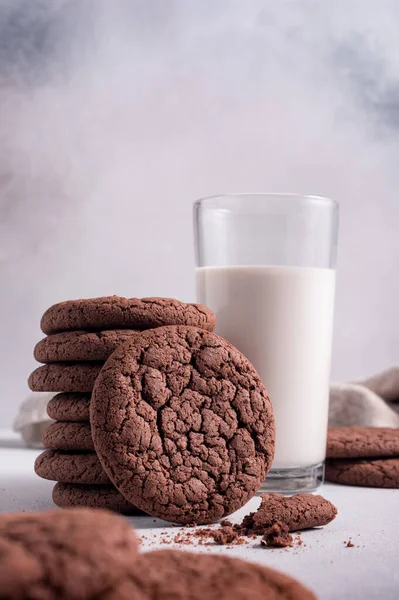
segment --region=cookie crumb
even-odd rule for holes
[[[261,543],[262,546],[281,547],[288,547],[293,545],[293,537],[289,534],[289,530],[287,526],[283,523],[277,520],[273,525],[266,530],[262,538]]]
[[[350,540],[346,543],[346,547],[353,547],[355,546]]]
[[[246,543],[245,539],[241,535],[241,534],[230,525],[225,525],[220,527],[220,529],[205,528],[201,528],[195,531],[193,535],[199,539],[199,544],[202,545],[208,541],[212,541],[219,545],[226,545],[230,544],[239,545]]]
[[[292,549],[306,548],[307,545],[301,537],[300,531],[295,535],[290,535],[290,531],[296,531],[302,527],[318,526],[325,524],[335,516],[337,509],[322,497],[309,494],[298,494],[288,498],[278,494],[264,494],[258,511],[246,515],[241,523],[233,523],[227,519],[220,521],[219,526],[199,526],[194,522],[188,523],[178,528],[172,533],[162,532],[159,537],[160,544],[197,545],[210,548],[213,544],[224,546],[226,550],[238,545],[249,544],[252,539],[257,547],[261,535],[260,546],[272,548],[284,548],[286,552]],[[343,542],[350,547],[355,546],[350,541],[351,537]]]
[[[237,531],[234,530],[232,526],[224,525],[219,530],[212,531],[211,535],[215,543],[219,545],[223,545],[230,544],[239,545],[244,543],[244,540]]]

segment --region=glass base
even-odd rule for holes
[[[258,493],[276,492],[284,494],[292,494],[302,492],[311,492],[315,491],[323,484],[324,478],[324,463],[319,463],[308,467],[304,467],[281,469],[271,469]]]

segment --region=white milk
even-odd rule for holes
[[[273,468],[283,468],[311,466],[323,461],[325,457],[328,411],[328,404],[335,282],[335,271],[330,269],[275,266],[235,266],[231,267],[206,267],[197,269],[197,299],[214,310],[217,316],[217,333],[231,342],[253,363],[268,390],[273,405],[276,422],[276,450]]]

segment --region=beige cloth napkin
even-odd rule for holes
[[[47,414],[47,405],[49,401],[54,395],[54,393],[40,392],[35,392],[28,395],[19,408],[18,412],[14,420],[13,427],[14,431],[20,434],[23,440],[28,447],[38,448],[42,447],[41,438],[44,430],[52,421]]]
[[[330,391],[329,426],[344,426],[349,425],[370,426],[399,427],[399,366],[390,368],[362,381],[355,383],[331,384]]]

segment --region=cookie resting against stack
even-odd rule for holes
[[[50,307],[43,316],[41,322],[42,331],[48,335],[35,346],[34,357],[45,365],[33,371],[29,379],[29,386],[34,391],[61,392],[51,400],[48,406],[48,415],[57,421],[48,427],[43,436],[44,446],[50,449],[37,458],[35,468],[39,476],[58,481],[54,489],[54,501],[61,506],[82,505],[107,508],[128,513],[139,512],[117,490],[106,475],[97,458],[91,438],[89,419],[89,409],[91,393],[97,376],[106,360],[119,345],[133,337],[139,330],[173,324],[185,324],[213,330],[215,326],[215,315],[206,307],[164,298],[130,299],[115,296],[102,298],[64,302]]]
[[[0,597],[4,600],[84,600],[188,600],[284,600],[315,600],[315,595],[296,580],[273,569],[222,555],[212,556],[172,550],[165,550],[140,553],[138,541],[134,531],[127,521],[106,511],[80,508],[61,511],[47,511],[40,513],[14,513],[0,515]]]
[[[352,485],[370,487],[399,488],[399,429],[395,428],[369,427],[358,427],[343,427],[329,428],[328,434],[327,449],[326,471],[325,476],[327,481],[347,485]]]
[[[272,463],[275,443],[274,417],[267,392],[254,368],[240,352],[225,340],[211,332],[215,325],[215,316],[205,307],[160,299],[151,301],[123,300],[129,304],[118,311],[112,303],[120,304],[120,299],[102,299],[66,303],[50,308],[42,319],[42,329],[50,335],[35,348],[35,356],[40,360],[63,361],[49,363],[34,372],[29,380],[33,389],[41,390],[63,383],[63,388],[50,388],[61,392],[48,405],[49,416],[58,420],[46,430],[43,440],[48,449],[36,460],[36,471],[40,476],[58,481],[52,497],[59,506],[84,505],[106,507],[123,512],[135,512],[139,509],[155,516],[179,523],[208,523],[224,517],[244,505],[259,489]],[[56,329],[85,328],[72,334],[85,342],[71,351],[70,332],[53,333]],[[83,350],[94,326],[102,330],[94,334],[95,354]],[[99,349],[102,337],[113,340],[106,353]],[[128,326],[133,329],[121,331],[128,339],[120,340],[120,328]],[[110,326],[115,328],[110,335],[103,332]],[[111,316],[105,311],[111,306]]]

